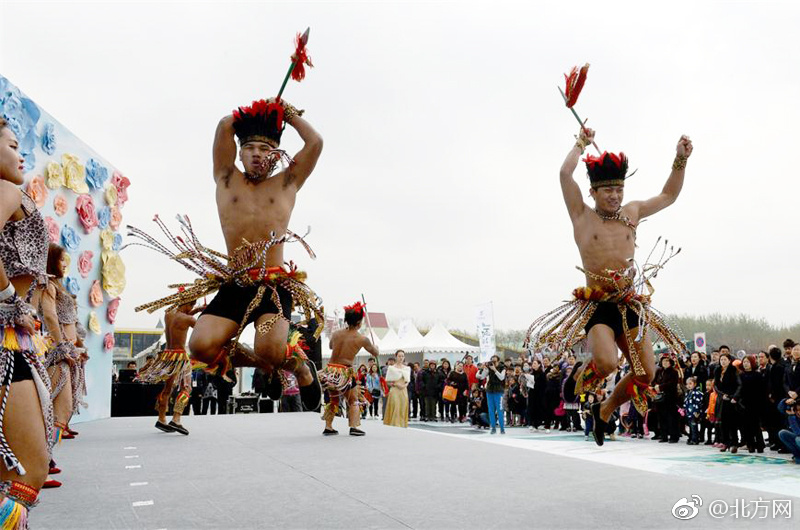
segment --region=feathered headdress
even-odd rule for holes
[[[345,313],[353,313],[363,318],[366,305],[359,301],[351,305],[344,307]]]
[[[587,172],[592,187],[596,188],[604,186],[623,186],[624,182],[627,177],[628,164],[628,160],[624,153],[615,154],[615,153],[604,152],[599,156],[588,155],[582,160],[586,163]]]
[[[254,141],[265,142],[275,149],[279,147],[282,134],[285,127],[283,106],[276,102],[272,102],[263,99],[252,102],[251,106],[240,107],[233,112],[233,125],[234,131],[241,145]]]

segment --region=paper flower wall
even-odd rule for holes
[[[82,278],[87,278],[92,269],[92,259],[94,255],[92,251],[87,250],[81,253],[78,260],[78,270]]]
[[[101,334],[101,329],[99,321],[95,312],[91,311],[89,314],[89,318],[88,327],[93,333],[97,334]]]
[[[115,345],[115,341],[114,334],[112,333],[107,333],[105,334],[103,344],[104,342],[104,347],[105,351],[109,351],[113,349]]]
[[[61,231],[61,245],[65,247],[68,251],[73,252],[78,250],[80,243],[81,239],[80,237],[71,226],[65,225]]]
[[[80,195],[76,201],[76,209],[78,213],[79,221],[88,235],[92,230],[97,227],[99,222],[94,203],[91,195]]]
[[[103,303],[103,295],[101,287],[99,280],[94,280],[90,289],[89,296],[89,302],[92,307],[100,307]]]
[[[45,216],[44,219],[48,232],[51,243],[60,244],[60,229],[58,224],[51,216]]]
[[[76,193],[83,194],[90,192],[85,180],[85,170],[84,166],[80,164],[77,156],[66,153],[62,155],[62,165],[64,172],[67,187]]]
[[[28,183],[25,190],[40,210],[45,204],[48,194],[47,188],[46,188],[43,177],[39,175],[35,175]]]
[[[66,185],[65,175],[61,165],[54,161],[50,161],[46,166],[45,173],[46,181],[45,179],[46,186],[52,189],[57,189]]]
[[[57,215],[62,216],[67,212],[68,208],[68,203],[65,197],[59,194],[54,197],[53,202],[53,207],[54,211]]]
[[[116,297],[109,301],[107,308],[107,319],[110,324],[114,324],[115,322],[120,301],[120,297]]]
[[[125,271],[125,266],[118,254],[112,251],[103,251],[101,255],[102,267],[102,282],[103,288],[111,297],[117,297],[121,295],[126,286]]]

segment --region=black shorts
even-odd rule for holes
[[[241,324],[249,305],[255,297],[258,290],[258,286],[241,287],[234,283],[229,283],[222,286],[202,314],[207,314],[222,317],[233,321]],[[250,314],[246,324],[252,323],[265,314],[278,314],[278,308],[272,299],[272,288],[267,287],[261,302]],[[282,310],[282,314],[287,320],[291,320],[292,304],[291,293],[285,288],[280,285],[276,287]]]
[[[10,382],[13,383],[33,379],[32,373],[28,362],[20,351],[16,351],[13,353],[14,357],[14,371]],[[2,383],[4,385],[8,382],[6,377]]]
[[[616,303],[610,302],[598,302],[595,310],[592,316],[586,324],[584,328],[587,334],[594,325],[599,324],[604,324],[610,327],[613,331],[615,339],[624,334],[622,316]],[[628,329],[631,330],[639,327],[639,315],[632,309],[628,309],[626,313],[626,318]]]

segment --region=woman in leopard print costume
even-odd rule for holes
[[[45,224],[33,201],[18,188],[23,182],[23,159],[19,153],[19,142],[5,120],[0,117],[0,332],[2,336],[0,344],[0,455],[3,463],[0,467],[0,528],[26,528],[28,509],[36,503],[39,491],[47,476],[51,451],[52,413],[49,388],[51,383],[42,363],[45,341],[36,330],[36,307],[46,282],[46,266],[48,234]]]

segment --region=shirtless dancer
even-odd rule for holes
[[[213,148],[213,169],[219,218],[229,255],[234,263],[250,266],[251,256],[264,249],[263,242],[286,234],[297,195],[314,169],[322,149],[322,138],[294,107],[284,101],[262,100],[222,118],[217,127]],[[223,285],[197,321],[189,341],[189,348],[194,358],[212,366],[219,362],[219,355],[240,332],[240,327],[254,322],[256,331],[253,355],[238,349],[231,356],[235,366],[256,366],[271,376],[267,391],[270,398],[279,399],[281,394],[280,367],[293,371],[297,377],[304,406],[309,410],[317,409],[322,395],[313,370],[309,369],[308,363],[288,356],[287,339],[294,295],[281,284],[264,278],[244,287],[232,281]],[[287,168],[272,176],[284,124],[292,125],[305,144]],[[284,250],[281,244],[267,248],[265,265],[284,275]],[[256,298],[260,286],[268,283],[269,287],[256,307],[249,307]],[[239,158],[244,168],[244,173],[235,165],[237,150],[234,136],[238,137],[240,145]]]
[[[566,157],[560,172],[562,192],[573,227],[575,241],[580,253],[588,287],[574,290],[575,300],[569,304],[573,308],[556,322],[552,312],[533,323],[528,336],[534,335],[538,347],[549,342],[564,350],[575,342],[581,328],[587,333],[592,360],[581,373],[578,391],[593,392],[618,367],[618,347],[633,368],[616,386],[610,398],[593,406],[595,440],[598,445],[603,445],[606,423],[615,409],[630,399],[639,408],[646,405],[645,394],[654,376],[655,360],[648,330],[654,332],[671,347],[682,348],[680,340],[667,326],[659,314],[649,307],[649,295],[635,294],[633,259],[635,248],[636,229],[641,220],[658,212],[675,202],[682,188],[687,160],[693,150],[691,141],[686,135],[680,138],[671,172],[660,194],[645,201],[633,201],[623,205],[624,184],[628,163],[623,154],[604,153],[599,157],[588,156],[585,160],[591,184],[590,195],[595,202],[594,208],[584,203],[580,189],[573,176],[581,155],[594,138],[594,130],[581,130],[575,145]],[[640,322],[645,323],[643,333],[639,335]]]
[[[181,417],[185,408],[189,402],[191,391],[191,363],[185,348],[186,340],[189,328],[196,324],[196,320],[193,315],[206,308],[201,306],[193,309],[191,303],[165,313],[165,328],[166,342],[165,349],[158,354],[157,358],[139,373],[137,380],[153,384],[164,382],[164,387],[157,398],[155,407],[159,415],[155,427],[164,432],[177,432],[187,436],[189,432],[181,423]],[[170,397],[177,382],[179,386],[179,392],[175,400],[172,420],[167,424],[166,418]]]
[[[320,373],[320,380],[329,394],[330,402],[326,404],[323,418],[326,424],[323,435],[335,435],[339,433],[333,428],[332,423],[339,410],[339,403],[342,396],[346,398],[348,405],[347,410],[351,436],[365,436],[364,432],[359,429],[360,423],[360,415],[359,402],[363,391],[361,388],[352,365],[356,355],[363,348],[377,358],[379,354],[378,348],[372,344],[370,340],[358,332],[363,322],[364,314],[364,307],[359,301],[353,305],[345,307],[345,321],[348,328],[339,330],[333,333],[330,340],[330,346],[332,353],[330,361]]]

